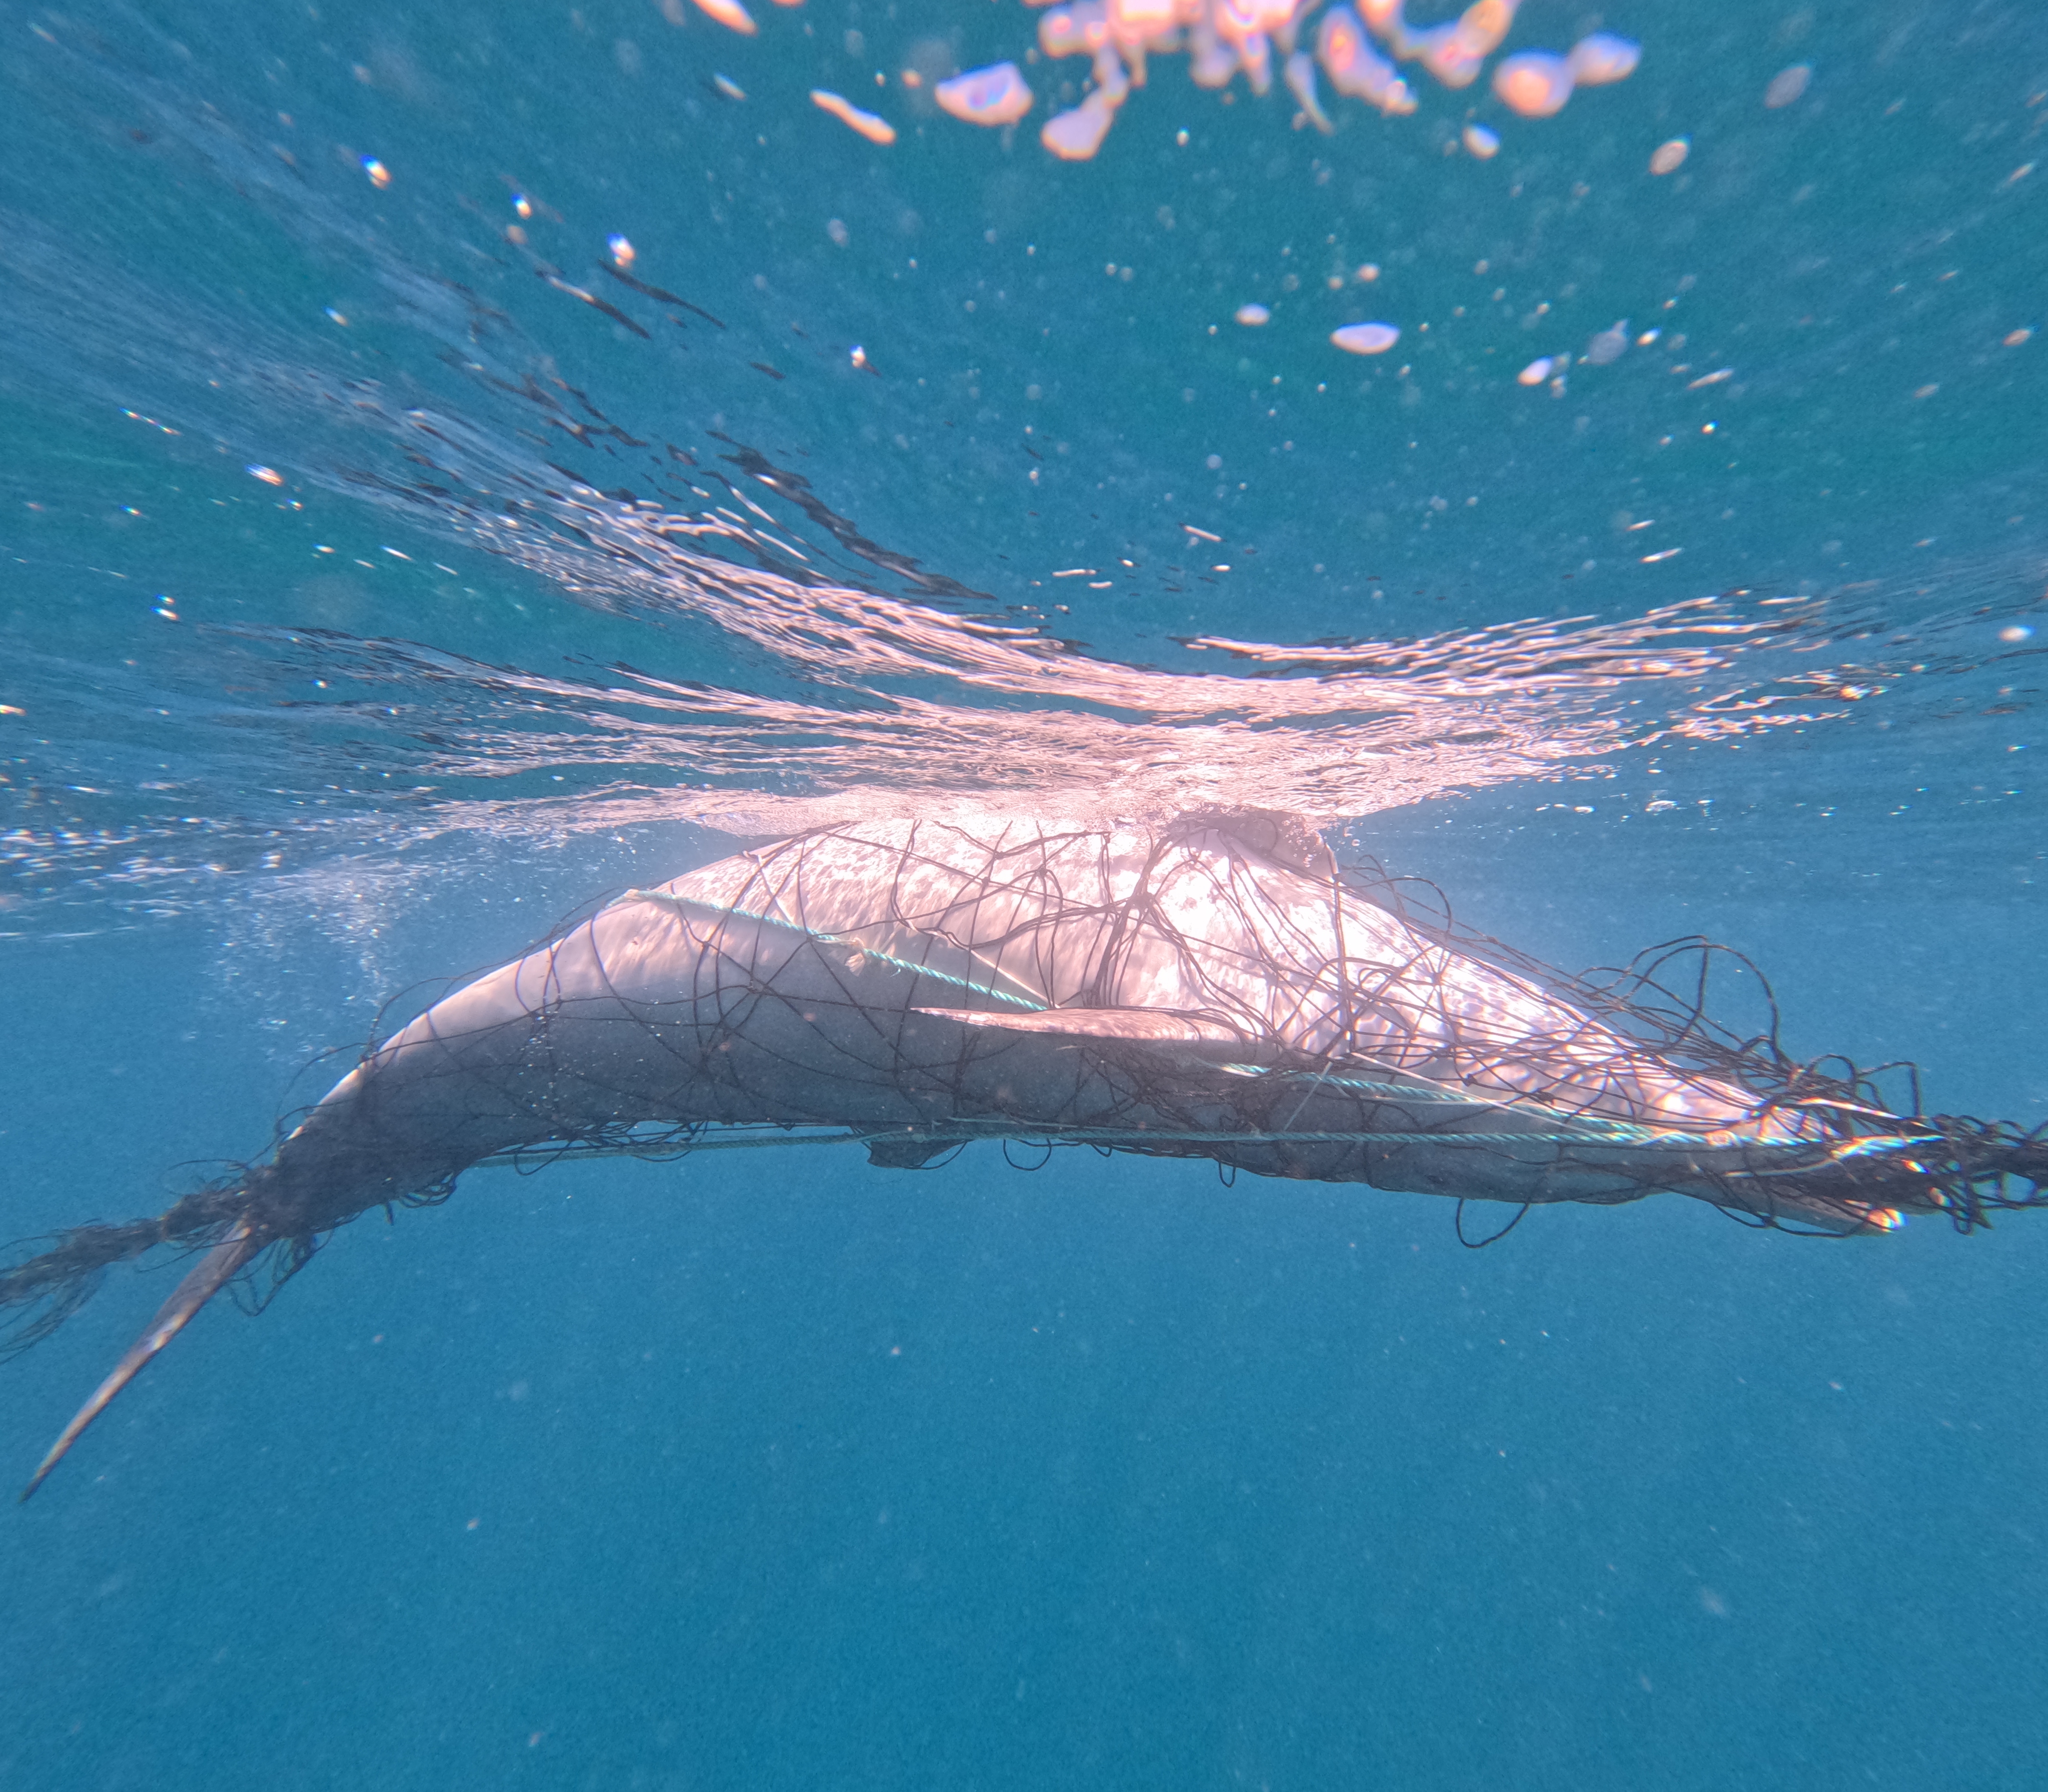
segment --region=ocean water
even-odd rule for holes
[[[1142,821],[1220,802],[1303,814],[1340,850],[1436,882],[1464,921],[1569,970],[1704,933],[1767,973],[1794,1054],[1918,1064],[1928,1111],[2048,1120],[2039,717],[2048,591],[2048,14],[2018,4],[1524,5],[1503,51],[1562,50],[1595,29],[1640,41],[1640,68],[1540,119],[1406,64],[1415,109],[1390,118],[1322,87],[1327,135],[1284,89],[1207,91],[1158,54],[1092,159],[1049,155],[1038,128],[1081,95],[1085,60],[1023,60],[1040,17],[1010,0],[757,5],[750,36],[681,1],[424,9],[88,3],[0,9],[0,1188],[10,1237],[156,1212],[222,1161],[253,1158],[380,1025],[598,897],[832,819],[985,813]],[[985,1144],[920,1174],[822,1150],[475,1171],[446,1206],[346,1227],[258,1320],[211,1308],[0,1529],[0,1785],[4,1787],[2030,1787],[2048,1763],[2039,1221],[1832,1242],[1741,1228],[1697,1202],[1541,1208],[1489,1250],[1462,1249],[1445,1200],[1069,1150],[1028,1174]],[[172,1284],[165,1264],[115,1274],[81,1315],[0,1374],[0,1435],[18,1481]],[[937,81],[1014,56],[1038,99],[1014,130],[945,116]],[[894,122],[882,145],[810,103],[817,88]],[[1361,322],[1400,332],[1369,357],[1331,341]]]

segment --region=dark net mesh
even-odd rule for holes
[[[1506,1222],[1538,1203],[1622,1204],[1664,1191],[1696,1197],[1751,1224],[1838,1234],[1889,1229],[1906,1213],[1939,1214],[1967,1232],[2000,1209],[2042,1204],[2048,1152],[2042,1131],[1922,1111],[1910,1066],[1867,1072],[1842,1060],[1795,1061],[1780,1045],[1775,1014],[1748,1034],[1717,1023],[1710,1010],[1723,971],[1755,972],[1702,938],[1668,942],[1619,970],[1568,977],[1457,924],[1434,889],[1363,864],[1340,868],[1314,834],[1282,816],[1208,813],[1147,832],[1000,822],[863,824],[825,829],[727,859],[655,890],[630,891],[532,952],[453,991],[367,1054],[259,1165],[208,1186],[155,1220],[86,1227],[17,1247],[0,1264],[0,1302],[17,1348],[48,1333],[86,1298],[104,1269],[162,1246],[208,1247],[246,1227],[239,1282],[257,1305],[307,1261],[325,1232],[365,1210],[444,1200],[467,1168],[612,1154],[670,1160],[707,1150],[863,1145],[875,1164],[923,1168],[979,1141],[997,1141],[1021,1165],[1063,1146],[1209,1160],[1224,1169],[1495,1201]],[[1504,1228],[1461,1217],[1460,1235],[1480,1243]]]

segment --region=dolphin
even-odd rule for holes
[[[1668,1190],[1762,1221],[1842,1234],[1891,1229],[1903,1211],[1941,1212],[1957,1200],[1956,1142],[1937,1124],[1871,1106],[1860,1087],[1782,1070],[1689,1025],[1661,1044],[1502,948],[1403,912],[1392,885],[1347,876],[1306,825],[1265,813],[1212,813],[1152,828],[894,820],[833,826],[735,855],[653,888],[630,890],[533,951],[453,991],[363,1057],[258,1166],[148,1221],[80,1228],[0,1275],[0,1306],[43,1305],[31,1334],[61,1319],[103,1267],[169,1242],[204,1247],[196,1265],[45,1456],[22,1498],[33,1493],[101,1412],[216,1294],[269,1251],[289,1274],[331,1230],[370,1208],[442,1199],[469,1167],[544,1144],[622,1150],[706,1142],[721,1129],[844,1128],[882,1165],[913,1168],[972,1138],[1025,1137],[1215,1161],[1257,1173],[1511,1203],[1621,1202]]]

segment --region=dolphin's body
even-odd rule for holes
[[[1208,817],[1159,832],[898,822],[844,826],[744,853],[614,902],[549,943],[451,993],[361,1061],[242,1183],[204,1211],[212,1246],[44,1460],[37,1484],[103,1408],[218,1290],[269,1245],[309,1241],[367,1209],[443,1189],[480,1159],[551,1141],[606,1140],[634,1126],[833,1125],[865,1135],[875,1162],[909,1166],[976,1135],[1080,1138],[1148,1152],[1206,1157],[1260,1173],[1511,1202],[1625,1201],[1662,1189],[1840,1232],[1888,1228],[1897,1208],[1944,1204],[1908,1151],[1926,1128],[1837,1101],[1786,1103],[1639,1044],[1533,981],[1367,900],[1343,879],[1314,836],[1266,817]],[[127,1255],[177,1232],[169,1216]]]
[[[1280,1107],[1306,1105],[1282,1135],[1358,1127],[1356,1073],[1379,1072],[1431,1111],[1424,1140],[1336,1149],[1309,1140],[1202,1153],[1274,1173],[1519,1202],[1643,1193],[1639,1166],[1616,1182],[1577,1148],[1546,1146],[1562,1127],[1597,1145],[1643,1126],[1754,1148],[1796,1144],[1821,1131],[1805,1115],[1757,1115],[1754,1093],[1666,1064],[1524,979],[1445,946],[1310,866],[1288,863],[1270,828],[1261,852],[1226,824],[1173,835],[896,824],[836,829],[744,854],[615,902],[571,932],[436,1003],[343,1079],[285,1143],[269,1170],[266,1204],[308,1232],[445,1180],[488,1154],[627,1123],[832,1123],[917,1136],[952,1123],[1010,1123],[1045,1129],[1267,1133],[1264,1084],[1282,1065],[1325,1070],[1315,1088],[1292,1080]],[[1459,1145],[1460,1134],[1522,1133],[1546,1147],[1503,1155]]]

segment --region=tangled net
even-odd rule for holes
[[[1456,922],[1436,889],[1366,863],[1340,869],[1313,833],[1282,816],[1190,815],[1158,835],[904,824],[822,830],[628,899],[668,908],[697,947],[693,1026],[661,1044],[720,1088],[719,1118],[665,1127],[611,1122],[498,1156],[527,1168],[564,1154],[670,1155],[717,1146],[859,1139],[876,1162],[913,1168],[986,1138],[1208,1159],[1261,1173],[1510,1201],[1617,1204],[1676,1189],[1755,1223],[1838,1233],[1888,1228],[1899,1210],[1943,1212],[1967,1232],[1997,1209],[2040,1204],[2048,1152],[2039,1131],[1922,1112],[1911,1068],[1794,1060],[1782,1047],[1776,1019],[1747,1037],[1716,1024],[1708,1005],[1716,965],[1746,961],[1702,938],[1666,942],[1617,971],[1570,978]],[[877,971],[916,978],[901,1007],[877,1002]],[[770,1051],[771,1018],[795,1003],[799,1026]],[[913,1024],[921,1016],[969,1027],[968,1041]],[[1911,1099],[1899,1112],[1879,1084],[1904,1082]],[[866,1022],[832,1043],[835,1019]]]
[[[1455,921],[1437,890],[1367,863],[1341,868],[1305,826],[1273,815],[1203,813],[1153,832],[1018,824],[863,824],[822,830],[727,859],[656,890],[630,891],[526,956],[456,991],[377,1047],[258,1164],[185,1197],[157,1219],[82,1227],[16,1247],[0,1267],[6,1348],[44,1337],[87,1299],[106,1267],[165,1247],[255,1240],[237,1278],[257,1306],[308,1261],[328,1232],[369,1208],[445,1200],[466,1169],[609,1154],[668,1159],[714,1149],[862,1143],[875,1164],[923,1168],[976,1141],[1211,1159],[1223,1170],[1445,1194],[1462,1202],[1621,1204],[1667,1190],[1698,1197],[1751,1224],[1839,1235],[1891,1228],[1903,1212],[1941,1213],[1968,1232],[1999,1211],[2048,1204],[2048,1131],[1922,1112],[1912,1068],[1793,1059],[1780,1045],[1775,1006],[1762,1031],[1738,1034],[1709,1013],[1716,967],[1745,962],[1701,937],[1666,942],[1619,970],[1568,977]]]

